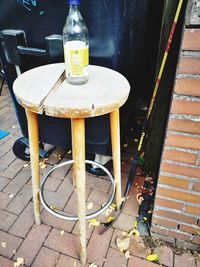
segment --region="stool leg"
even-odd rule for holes
[[[85,124],[84,119],[72,119],[72,145],[74,161],[73,172],[74,176],[74,180],[76,188],[77,195],[78,213],[79,226],[80,242],[80,259],[83,264],[87,263],[86,262],[86,195],[86,191],[85,186],[86,188],[85,173]]]
[[[35,221],[38,226],[41,222],[40,217],[40,200],[39,196],[40,184],[40,180],[39,159],[39,142],[38,125],[38,121],[37,114],[32,112],[28,110],[26,110],[26,114],[28,123],[29,143],[30,154],[31,164],[32,184],[33,195],[34,209]]]
[[[114,177],[116,185],[116,203],[118,211],[121,205],[121,165],[120,146],[120,133],[119,114],[119,109],[116,110],[110,113],[110,119],[111,139],[112,146],[113,164],[113,169]]]

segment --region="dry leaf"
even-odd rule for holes
[[[88,202],[87,209],[90,210],[92,209],[94,204],[91,202],[89,204]]]
[[[94,263],[93,263],[88,266],[89,267],[99,267]]]
[[[90,219],[91,220],[88,220],[89,224],[89,228],[91,226],[99,226],[100,224],[100,222],[95,219]]]
[[[28,162],[22,166],[24,166],[24,168],[25,168],[29,166],[30,162],[31,161]]]
[[[17,262],[14,263],[14,267],[18,267],[25,264],[24,259],[25,258],[17,258]]]
[[[133,236],[132,235],[135,237],[139,237],[140,235],[139,231],[137,229],[133,229],[129,232],[129,236]]]
[[[138,139],[134,139],[134,142],[138,142]]]
[[[7,243],[5,242],[1,242],[1,246],[5,248],[7,247]]]
[[[141,193],[138,193],[136,196],[136,198],[139,204],[141,205],[141,203],[142,203],[144,199]]]
[[[55,210],[56,208],[56,207],[53,203],[50,207],[50,209]]]
[[[116,244],[120,251],[122,251],[122,252],[127,250],[129,248],[130,242],[130,236],[128,236],[127,232],[125,237],[125,235],[121,235],[117,237],[116,242]]]
[[[133,224],[134,228],[137,228],[138,226],[138,221],[136,219]]]
[[[125,148],[128,147],[128,143],[127,143],[123,145]]]
[[[74,267],[78,266],[77,265],[77,262],[74,262],[73,266],[74,264]]]
[[[46,168],[47,165],[43,162],[40,162],[39,164],[41,169]]]
[[[107,222],[109,223],[113,221],[115,217],[113,216],[109,216],[106,221]]]
[[[9,198],[13,198],[14,196],[14,194],[10,194],[9,197]]]
[[[146,259],[147,260],[152,262],[153,261],[159,261],[159,258],[157,254],[151,254],[147,256]]]
[[[127,259],[131,258],[130,257],[130,252],[127,250],[125,253],[126,260]]]
[[[64,230],[60,230],[62,231],[60,233],[62,237],[64,234]]]

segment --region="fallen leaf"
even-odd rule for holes
[[[25,264],[24,259],[25,258],[17,258],[17,262],[14,263],[14,267],[18,267]]]
[[[74,265],[74,267],[78,266],[77,265],[77,262],[75,260]]]
[[[109,216],[106,221],[107,222],[109,223],[113,221],[115,217],[113,216]]]
[[[95,219],[90,219],[91,220],[88,220],[89,224],[89,228],[91,226],[99,226],[100,224],[100,222]]]
[[[133,236],[132,235],[135,237],[139,237],[140,235],[139,231],[137,229],[133,229],[129,232],[129,236]]]
[[[40,162],[39,164],[41,169],[46,168],[47,165],[43,162]]]
[[[91,201],[89,204],[88,202],[87,209],[90,210],[93,208],[94,205]]]
[[[7,247],[7,243],[5,242],[1,242],[1,246],[5,248]]]
[[[130,242],[130,236],[128,236],[127,232],[125,237],[125,235],[121,235],[117,237],[116,242],[116,244],[120,251],[122,251],[122,252],[127,250],[129,248]]]
[[[13,252],[13,254],[16,254],[16,249],[14,249]]]
[[[56,207],[53,203],[50,207],[50,209],[55,210],[56,208]]]
[[[60,230],[62,231],[60,233],[62,237],[64,234],[64,230]]]
[[[93,263],[88,266],[89,267],[99,267],[94,263]]]
[[[138,139],[134,139],[134,142],[138,142]]]
[[[159,261],[159,258],[157,254],[151,254],[147,256],[146,259],[147,260],[152,262],[153,261]]]
[[[22,166],[24,166],[24,168],[25,168],[29,166],[30,162],[31,161],[28,162]]]
[[[136,196],[136,198],[139,204],[141,205],[141,203],[142,203],[144,199],[141,193],[138,193]]]
[[[67,153],[67,154],[71,154],[72,152],[70,149]]]
[[[128,143],[127,143],[123,145],[125,148],[128,146]]]
[[[125,253],[126,260],[127,259],[131,258],[130,257],[130,252],[127,250]]]
[[[9,198],[13,198],[14,196],[14,194],[10,194],[9,197]]]
[[[136,229],[138,227],[138,223],[136,219],[133,224],[133,225]]]

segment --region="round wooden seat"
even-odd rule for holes
[[[128,97],[130,88],[129,84],[125,78],[119,73],[110,69],[93,65],[89,66],[89,74],[90,72],[89,80],[86,84],[80,85],[72,85],[67,82],[65,78],[64,69],[65,68],[64,63],[57,63],[43,66],[30,70],[21,75],[14,83],[13,88],[16,96],[21,105],[32,111],[40,114],[44,112],[46,115],[64,118],[84,118],[102,115],[110,112],[122,106],[126,101]]]

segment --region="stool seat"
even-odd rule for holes
[[[120,107],[125,103],[128,97],[130,89],[129,83],[124,76],[113,70],[103,67],[91,65],[89,67],[89,79],[87,83],[82,85],[75,85],[69,84],[66,80],[64,71],[65,67],[64,63],[56,63],[35,68],[24,73],[14,82],[13,89],[18,100],[23,106],[32,111],[40,114],[44,113],[50,116],[62,118],[85,118],[107,114]]]

